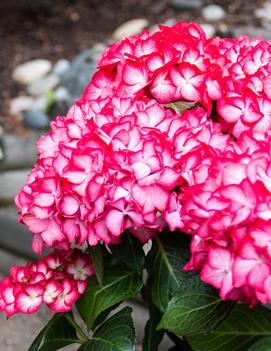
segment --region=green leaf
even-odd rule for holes
[[[159,327],[167,330],[179,336],[205,333],[212,330],[225,319],[236,303],[229,301],[222,301],[219,296],[217,290],[206,284],[201,281],[199,275],[185,280],[180,287],[175,293],[173,298],[171,299],[159,325]]]
[[[96,319],[102,312],[124,300],[136,297],[142,288],[142,276],[121,266],[113,266],[104,271],[104,275],[103,284],[100,286],[97,280],[94,276],[89,281],[89,288],[83,297],[76,304],[78,310],[81,316],[86,323],[88,328],[92,328]]]
[[[157,350],[159,345],[162,340],[164,335],[164,331],[160,330],[156,330],[159,323],[161,319],[161,312],[152,304],[150,307],[150,317],[146,324],[145,328],[143,344],[143,351],[150,351]]]
[[[216,329],[209,333],[196,336],[189,336],[185,338],[189,343],[194,351],[247,351],[253,343],[265,336],[271,336],[271,314],[269,310],[260,306],[254,308],[250,308],[246,305],[241,304],[237,304],[224,322],[219,325]]]
[[[104,266],[103,257],[103,253],[101,245],[97,245],[93,247],[92,247],[89,249],[91,254],[94,270],[96,277],[100,285],[102,285],[104,273]]]
[[[33,342],[28,350],[29,351],[38,351],[39,349],[39,347],[44,337],[45,331],[46,333],[46,328],[48,328],[48,324],[51,322],[49,322],[40,332],[34,340]]]
[[[131,316],[132,309],[129,307],[125,307],[107,320],[96,330],[90,343],[90,348],[82,349],[85,351],[91,350],[92,351],[133,351],[135,346],[135,332]]]
[[[249,351],[270,351],[271,349],[271,337],[265,337],[267,338],[262,338],[253,344],[248,350]]]
[[[143,245],[134,237],[126,231],[122,236],[122,240],[120,244],[116,245],[110,245],[109,247],[112,254],[118,258],[122,262],[127,266],[133,270],[140,271],[144,268],[145,258],[143,249]]]
[[[194,274],[181,271],[189,259],[190,254],[185,235],[178,232],[172,234],[168,233],[164,234],[159,237],[157,236],[153,239],[152,248],[147,257],[147,269],[149,273],[151,290],[151,295],[153,302],[160,311],[164,312],[168,304],[174,293],[187,278]]]
[[[28,350],[29,351],[55,351],[60,349],[68,345],[75,343],[80,343],[80,341],[77,337],[75,328],[67,319],[63,313],[55,315],[42,330],[38,335]],[[72,318],[71,312],[69,313]]]
[[[50,110],[50,108],[54,105],[56,101],[56,97],[54,91],[51,90],[47,90],[49,91],[45,92],[44,96],[46,99],[46,105],[44,109],[43,108],[43,112],[44,112],[48,113]]]
[[[69,339],[65,339],[61,338],[62,339],[56,339],[45,342],[38,350],[41,351],[55,351],[63,348],[64,347],[74,343],[79,343],[79,341],[77,339],[73,340]]]
[[[101,313],[99,315],[95,320],[95,322],[93,324],[92,328],[93,330],[97,328],[96,327],[100,324],[105,321],[106,317],[107,318],[111,311],[112,311],[118,307],[122,302],[122,301],[108,308]]]
[[[164,104],[165,107],[171,109],[178,114],[181,114],[183,111],[188,110],[189,110],[196,107],[201,106],[201,103],[199,102],[180,101],[175,101],[173,102],[172,102]]]

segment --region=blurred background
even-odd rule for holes
[[[0,276],[8,273],[9,265],[20,264],[33,257],[31,250],[31,235],[24,226],[17,224],[17,212],[12,200],[24,182],[36,159],[36,142],[40,135],[48,131],[50,122],[57,115],[64,115],[76,98],[80,96],[85,86],[96,69],[97,59],[107,45],[127,35],[137,34],[146,28],[155,31],[159,22],[169,26],[181,19],[187,21],[195,21],[201,24],[208,37],[217,35],[225,37],[235,37],[242,34],[246,34],[251,37],[260,37],[271,40],[271,0],[185,0],[16,0],[1,0],[0,5],[0,166]],[[0,316],[0,351],[26,351],[34,336],[50,316],[47,310],[42,310],[32,317],[16,316],[6,322],[4,316]],[[147,317],[143,307],[136,305],[136,322],[139,327],[139,340],[142,333],[143,322]],[[166,350],[168,345],[166,341],[160,350]]]

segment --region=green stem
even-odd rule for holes
[[[68,313],[67,313],[65,314],[64,314],[66,319],[71,323],[76,330],[77,332],[81,337],[84,342],[88,342],[89,340],[89,339],[82,329],[77,323],[72,316]]]
[[[188,343],[185,339],[186,338],[180,338],[173,333],[169,332],[167,332],[167,334],[169,337],[175,344],[177,348],[177,350],[182,351],[193,351],[189,344]]]

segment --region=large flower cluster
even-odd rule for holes
[[[197,164],[196,173],[204,174],[199,184],[194,178],[190,184],[178,198],[181,206],[182,230],[193,235],[191,249],[192,257],[185,269],[201,270],[201,276],[204,281],[220,289],[221,298],[228,299],[241,300],[253,304],[260,302],[265,303],[271,300],[271,248],[270,244],[271,214],[271,147],[271,138],[267,136],[265,140],[257,141],[252,134],[246,133],[235,143],[235,151],[225,151],[210,160],[207,173],[204,164]]]
[[[181,22],[170,28],[162,26],[158,32],[151,35],[146,31],[139,36],[130,37],[109,47],[100,58],[98,68],[81,99],[77,101],[65,117],[57,117],[49,134],[41,138],[38,144],[38,162],[16,200],[21,213],[20,221],[26,224],[34,234],[33,250],[41,253],[43,245],[67,250],[73,242],[81,246],[85,241],[94,246],[101,240],[106,243],[117,243],[122,232],[127,228],[143,242],[167,225],[172,230],[179,229],[192,235],[191,259],[186,268],[200,271],[201,279],[218,288],[223,299],[238,299],[251,303],[271,301],[271,233],[271,156],[270,152],[271,102],[271,43],[260,39],[250,40],[244,36],[234,39],[207,39],[201,28],[195,24]]]
[[[66,312],[70,310],[75,302],[86,291],[87,285],[86,279],[93,274],[92,262],[89,255],[84,254],[79,250],[69,250],[67,251],[56,251],[41,259],[35,263],[30,263],[25,266],[13,266],[11,269],[11,276],[3,279],[0,283],[0,312],[4,312],[9,316],[19,312],[27,314],[33,313],[37,311],[43,302],[54,312]]]

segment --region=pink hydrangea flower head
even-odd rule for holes
[[[198,271],[203,280],[218,289],[223,299],[241,300],[252,305],[270,301],[271,242],[270,238],[271,214],[271,78],[271,42],[258,39],[251,40],[245,36],[234,39],[207,38],[199,25],[180,21],[172,27],[161,26],[154,35],[145,30],[141,35],[131,36],[107,48],[99,59],[97,69],[81,98],[76,101],[65,117],[59,115],[51,125],[51,131],[38,141],[38,161],[15,200],[20,212],[20,219],[33,233],[33,250],[42,254],[43,247],[58,249],[37,264],[12,269],[11,277],[0,283],[0,309],[10,315],[17,312],[31,313],[37,309],[42,301],[55,311],[67,311],[86,287],[86,277],[94,273],[89,258],[76,251],[72,253],[68,249],[75,246],[118,243],[124,230],[128,230],[143,243],[167,226],[173,231],[177,229],[191,235],[191,259],[184,269]]]

